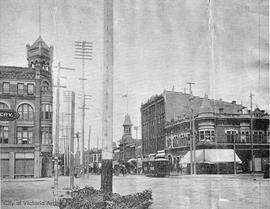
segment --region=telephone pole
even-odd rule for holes
[[[76,69],[72,68],[62,67],[60,62],[59,61],[57,67],[56,65],[57,71],[57,85],[53,87],[55,87],[57,88],[56,97],[56,120],[55,135],[54,148],[55,146],[54,153],[54,187],[56,196],[58,196],[58,166],[59,148],[59,119],[60,101],[60,88],[66,88],[66,86],[64,86],[60,85],[60,70],[70,70],[74,71]]]
[[[194,113],[192,108],[191,101],[193,98],[192,85],[196,84],[192,82],[187,82],[187,83],[189,86],[189,91],[190,95],[189,98],[190,114],[191,114],[190,119],[190,126],[191,130],[190,137],[190,153],[191,151],[190,158],[190,173],[196,175],[196,145],[195,128],[195,122]]]
[[[69,147],[68,151],[69,161],[69,168],[70,184],[70,188],[71,190],[74,186],[74,134],[75,136],[74,132],[75,114],[75,93],[72,91],[66,91],[64,95],[65,97],[65,102],[69,102],[67,103],[71,104],[71,112],[69,113],[70,117],[69,116],[70,122],[70,128],[68,128],[69,132],[70,132],[69,137],[68,143]],[[69,123],[69,120],[68,121]]]
[[[84,149],[84,141],[85,143],[84,137],[85,121],[85,110],[89,109],[90,108],[86,107],[86,100],[91,100],[91,95],[89,95],[83,94],[82,97],[82,107],[79,107],[79,109],[82,109],[82,134],[81,138],[82,142],[81,147],[81,163],[83,166],[84,168],[85,164]],[[86,79],[85,79],[83,80],[88,80]]]
[[[88,150],[90,150],[90,146],[91,132],[91,126],[90,124],[89,129],[88,142]]]
[[[251,150],[252,166],[252,173],[253,175],[255,170],[254,157],[253,141],[253,118],[252,105],[253,105],[252,101],[254,94],[253,95],[251,91],[250,94],[250,132],[251,146]]]
[[[103,63],[104,61],[103,70],[103,101],[102,108],[103,110],[102,115],[102,158],[101,181],[101,189],[106,193],[112,193],[112,155],[113,127],[113,0],[104,0],[104,47],[103,51],[104,55]]]
[[[81,101],[82,107],[79,109],[82,109],[82,122],[81,141],[82,141],[81,148],[81,156],[80,163],[84,166],[84,137],[85,113],[85,104],[85,84],[84,82],[88,79],[86,78],[85,77],[85,61],[90,60],[92,60],[92,48],[93,44],[92,42],[82,41],[75,41],[75,59],[83,60],[82,61],[82,74],[81,78],[78,79],[81,80],[82,88],[82,103]]]

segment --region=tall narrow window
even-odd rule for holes
[[[27,94],[29,95],[33,95],[34,93],[34,84],[27,84]]]
[[[49,104],[43,104],[41,107],[42,114],[41,115],[42,119],[51,119],[52,117],[52,106]]]
[[[51,127],[42,127],[41,130],[41,134],[42,144],[51,144],[52,135],[52,131]]]
[[[42,85],[41,90],[42,94],[46,94],[44,93],[48,92],[49,88],[49,86],[48,82],[44,81],[43,83],[42,81]]]
[[[19,95],[23,95],[24,93],[24,84],[22,83],[18,83],[17,86],[17,94]]]
[[[3,144],[8,144],[8,140],[9,134],[8,135],[9,129],[9,127],[7,126],[0,126],[0,143]]]
[[[9,94],[10,90],[10,83],[8,82],[3,82],[3,94]]]

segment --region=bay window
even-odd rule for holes
[[[214,141],[215,139],[215,134],[214,130],[203,130],[199,131],[199,137],[200,141]]]

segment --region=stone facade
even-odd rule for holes
[[[53,101],[52,78],[53,47],[48,47],[40,36],[33,45],[27,45],[27,53],[28,67],[0,66],[0,109],[12,109],[19,113],[20,117],[14,121],[0,121],[0,137],[1,141],[0,145],[1,161],[1,176],[11,178],[44,177],[52,175],[52,105]]]

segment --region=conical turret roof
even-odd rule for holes
[[[205,95],[205,96],[199,110],[199,114],[204,113],[214,113],[214,110],[210,102],[210,100],[209,100],[207,95]]]
[[[132,126],[132,123],[129,115],[127,114],[126,113],[124,122],[123,126]]]

